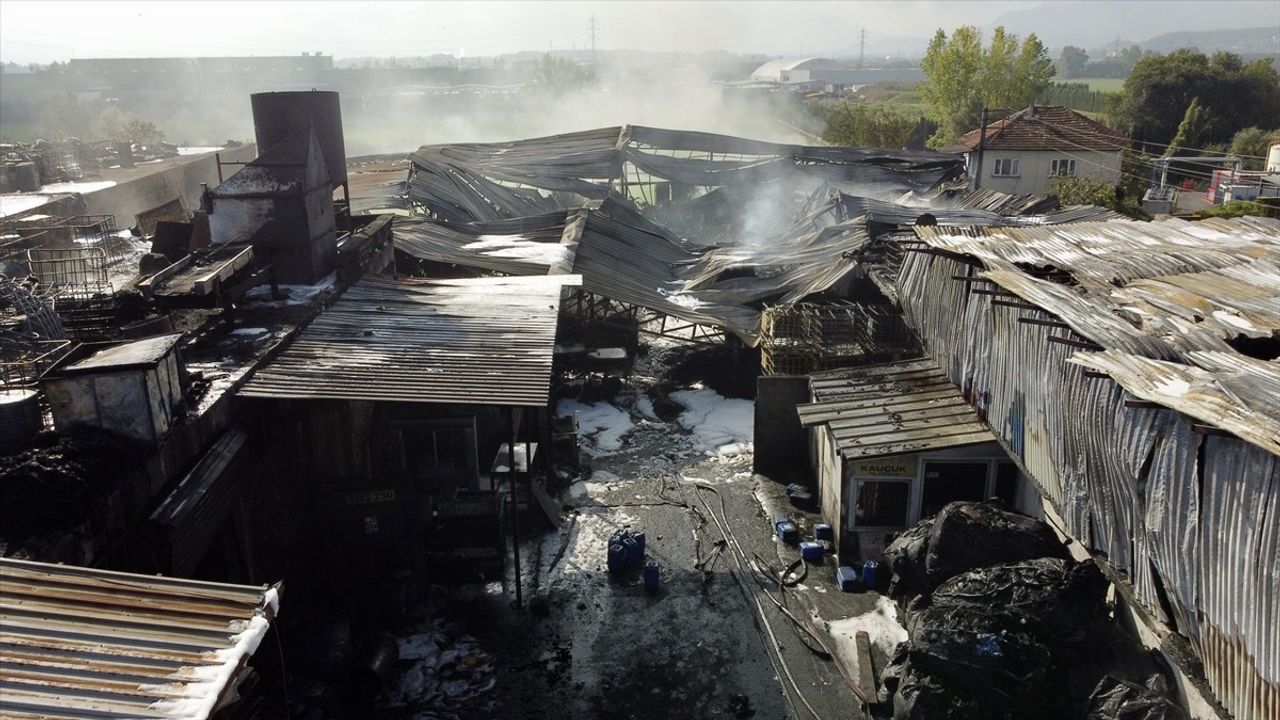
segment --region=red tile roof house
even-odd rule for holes
[[[1052,180],[1058,176],[1089,177],[1117,185],[1121,177],[1121,155],[1129,140],[1122,134],[1067,107],[1034,105],[987,125],[980,187],[1014,194],[1053,193]],[[975,171],[981,130],[976,128],[960,138],[958,151],[966,154],[971,180]]]

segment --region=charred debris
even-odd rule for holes
[[[962,160],[948,154],[784,145],[705,133],[627,126],[502,143],[424,146],[403,159],[347,159],[335,92],[254,94],[256,156],[218,162],[219,182],[129,215],[84,216],[56,205],[1,218],[0,536],[5,607],[2,709],[41,716],[268,717],[498,717],[518,705],[527,716],[737,716],[946,718],[1071,717],[1271,717],[1278,707],[1275,612],[1278,542],[1280,225],[1261,219],[1135,223],[1098,207],[1058,207],[1054,198],[968,191]]]

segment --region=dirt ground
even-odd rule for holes
[[[778,606],[822,632],[828,622],[875,612],[878,595],[841,593],[834,587],[834,562],[809,566],[803,580],[785,592],[750,568],[751,560],[776,575],[798,558],[795,548],[775,542],[771,516],[782,507],[809,532],[814,517],[788,507],[782,484],[752,473],[750,449],[737,446],[724,456],[708,450],[699,429],[682,427],[658,386],[666,372],[642,364],[610,404],[627,412],[633,425],[616,451],[597,450],[563,496],[569,520],[563,528],[531,537],[522,548],[524,608],[514,608],[512,573],[502,582],[456,590],[443,611],[493,656],[497,683],[468,714],[493,717],[650,718],[732,717],[781,718],[862,718],[861,705],[833,662]],[[620,527],[647,534],[647,557],[661,564],[661,588],[647,594],[639,572],[611,578],[606,569],[606,538]],[[660,409],[656,415],[636,399],[647,397]],[[885,663],[887,650],[875,649],[878,665]],[[828,648],[841,644],[823,633]],[[836,656],[853,654],[842,646]]]

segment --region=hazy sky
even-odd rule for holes
[[[1063,11],[1064,3],[1031,1],[987,2],[924,0],[820,2],[517,2],[199,2],[173,1],[127,2],[83,2],[0,0],[0,60],[24,63],[90,57],[265,55],[321,51],[338,57],[449,54],[493,55],[522,50],[585,48],[589,42],[589,21],[594,14],[598,23],[598,47],[696,51],[716,49],[775,54],[820,54],[855,49],[860,28],[866,27],[869,44],[895,37],[928,37],[936,27],[950,28],[963,24],[986,25],[1009,13],[1032,19],[1046,4]],[[1108,38],[1113,31],[1136,41],[1166,31],[1254,26],[1280,20],[1280,2],[1233,2],[1229,13],[1222,2],[1153,0],[1121,3],[1097,0],[1072,3],[1072,14],[1087,28],[1090,16],[1104,9],[1131,5],[1129,16],[1142,19],[1133,26],[1093,28]]]

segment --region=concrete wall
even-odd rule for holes
[[[126,228],[133,226],[137,214],[178,197],[182,198],[188,210],[198,208],[202,191],[201,183],[207,183],[211,189],[219,184],[217,162],[213,153],[189,158],[180,158],[171,165],[121,181],[117,185],[83,195],[88,215],[115,215],[117,227]],[[223,162],[248,162],[256,157],[256,145],[248,144],[240,147],[220,152]],[[236,166],[224,167],[224,176],[228,177],[240,168]]]
[[[803,471],[807,466],[805,453],[807,433],[800,424],[796,406],[810,401],[808,376],[762,376],[757,379],[757,393],[754,415],[754,468],[758,473],[786,475],[794,471]]]
[[[1111,153],[1081,150],[1070,152],[988,150],[984,154],[981,183],[981,188],[1016,194],[1041,193],[1052,193],[1052,179],[1049,175],[1050,161],[1056,159],[1065,160],[1076,159],[1076,177],[1084,177],[1101,180],[1113,185],[1119,183],[1121,159],[1119,152]],[[1019,174],[1015,177],[996,176],[992,174],[996,166],[996,159],[1019,159]],[[972,170],[976,161],[976,153],[968,153],[969,166]]]
[[[813,427],[810,435],[811,441],[811,451],[818,480],[820,505],[823,520],[832,526],[835,537],[840,548],[844,547],[844,534],[847,527],[845,520],[845,464],[839,455],[834,440],[826,424]]]

